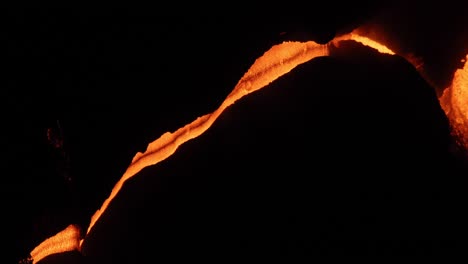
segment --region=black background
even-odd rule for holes
[[[313,40],[322,43],[362,25],[372,34],[380,30],[392,49],[424,59],[427,73],[436,87],[428,85],[411,65],[399,56],[386,56],[352,43],[345,43],[328,58],[319,58],[301,66],[263,90],[250,95],[227,110],[205,134],[183,145],[172,157],[160,164],[146,169],[128,183],[86,241],[82,257],[62,255],[82,262],[131,263],[166,257],[185,259],[215,257],[220,260],[242,257],[298,256],[312,258],[318,255],[422,255],[461,252],[464,231],[462,209],[465,204],[465,160],[459,157],[449,136],[448,121],[439,106],[436,95],[445,87],[466,52],[467,34],[458,11],[463,7],[447,2],[443,5],[414,4],[374,5],[361,2],[342,5],[330,2],[318,7],[293,2],[280,6],[251,5],[186,6],[183,12],[176,8],[141,9],[131,8],[86,10],[74,9],[31,9],[9,10],[5,30],[6,53],[2,102],[3,200],[5,204],[4,222],[7,244],[12,247],[6,259],[13,262],[25,257],[37,244],[72,223],[78,223],[85,231],[91,216],[101,205],[136,153],[165,132],[172,131],[217,108],[257,57],[274,45],[286,40]],[[48,129],[64,138],[63,148],[55,149],[47,138]],[[58,257],[47,261],[64,261]]]

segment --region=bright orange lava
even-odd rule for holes
[[[381,53],[386,54],[394,55],[397,54],[386,46],[376,41],[364,36],[362,36],[354,32],[350,33],[335,39],[332,42],[338,45],[340,41],[347,40],[352,40],[356,42],[360,43],[365,46],[367,46],[376,50]]]
[[[78,250],[80,249],[79,241],[80,239],[80,229],[73,225],[69,225],[67,228],[61,231],[52,237],[48,238],[32,250],[30,254],[34,263],[38,262],[44,258],[50,255],[63,252]]]
[[[464,66],[456,71],[451,86],[446,88],[440,98],[440,103],[442,107],[449,119],[452,127],[452,132],[461,145],[466,149],[468,149],[468,61],[468,56],[467,54]]]
[[[79,241],[79,230],[71,225],[61,232],[43,242],[31,252],[34,263],[48,255],[56,253],[74,250],[80,250],[84,240],[110,203],[116,196],[125,182],[144,168],[161,162],[173,154],[180,145],[200,135],[210,127],[225,109],[244,96],[262,88],[293,69],[297,66],[319,56],[325,56],[329,54],[328,46],[310,42],[287,42],[274,46],[254,62],[251,67],[239,81],[232,91],[217,109],[213,113],[202,116],[172,133],[167,132],[156,140],[149,144],[145,153],[137,153],[124,174],[114,187],[110,195],[92,217],[90,224],[83,239]],[[466,63],[464,68],[457,71],[453,83],[444,93],[440,100],[442,106],[452,122],[452,126],[456,129],[457,133],[468,148],[468,67]],[[373,40],[355,33],[351,33],[333,40],[333,43],[338,45],[341,40],[352,40],[377,50],[381,53],[395,55],[393,51],[387,47]]]
[[[225,109],[244,96],[262,88],[271,82],[290,71],[299,64],[306,62],[316,57],[328,55],[328,52],[325,46],[310,41],[305,43],[299,42],[287,42],[274,46],[262,56],[258,58],[247,72],[239,81],[233,90],[222,103],[220,107],[212,113],[203,116],[184,126],[173,133],[167,132],[156,140],[149,144],[145,153],[137,153],[125,173],[115,186],[110,195],[104,202],[101,208],[92,217],[87,233],[88,234],[96,222],[123,186],[124,182],[146,167],[157,163],[165,159],[174,153],[178,147],[187,141],[199,136],[209,128]]]

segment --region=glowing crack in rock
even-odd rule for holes
[[[466,149],[468,149],[468,56],[467,54],[464,65],[462,68],[455,71],[453,80],[451,85],[444,90],[443,94],[439,98],[441,106],[449,119],[452,127],[452,132],[461,145]]]
[[[110,195],[92,217],[84,238],[80,240],[78,229],[71,225],[61,232],[43,242],[30,253],[35,263],[46,256],[51,254],[74,250],[81,250],[81,246],[86,237],[91,231],[93,227],[110,203],[116,196],[125,182],[144,168],[161,162],[170,156],[184,143],[199,136],[210,127],[225,109],[244,96],[262,88],[293,69],[297,66],[319,56],[329,56],[328,46],[318,44],[312,41],[306,42],[286,42],[276,45],[259,57],[239,81],[233,90],[213,113],[202,116],[172,133],[167,132],[159,138],[148,145],[147,150],[143,153],[137,153],[128,168],[112,190]],[[468,146],[468,65],[457,71],[452,84],[440,98],[440,102],[457,132],[464,140],[466,146]],[[385,54],[396,55],[391,49],[371,39],[353,32],[332,40],[332,44],[339,45],[339,41],[350,40],[355,41]]]

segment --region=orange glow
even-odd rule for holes
[[[452,127],[452,132],[461,145],[468,150],[468,64],[466,60],[461,61],[465,62],[464,66],[456,71],[451,85],[445,89],[439,100],[442,107],[449,119]],[[466,57],[468,60],[468,55]]]
[[[73,225],[69,225],[69,226],[55,235],[45,240],[30,252],[34,264],[46,257],[53,254],[70,251],[80,250],[79,242],[80,236],[80,232],[79,228]]]
[[[352,32],[353,33],[350,33],[340,37],[333,40],[333,43],[338,44],[339,44],[340,41],[345,40],[352,40],[362,44],[363,45],[370,47],[382,53],[386,54],[395,55],[395,52],[390,49],[386,46],[376,41],[364,36],[360,35],[356,33]]]
[[[74,250],[80,250],[82,244],[96,223],[123,186],[125,182],[144,168],[158,163],[169,157],[184,143],[202,134],[212,125],[225,109],[247,94],[254,92],[266,86],[283,75],[289,72],[297,66],[319,56],[329,56],[328,46],[310,41],[306,42],[286,42],[274,46],[255,61],[251,67],[238,82],[232,91],[214,112],[202,116],[173,132],[167,132],[148,145],[145,153],[137,153],[133,158],[129,166],[118,182],[116,183],[109,196],[91,218],[90,224],[83,239],[79,242],[79,229],[71,225],[61,232],[43,242],[30,253],[35,263],[51,254]],[[464,68],[456,71],[452,86],[446,89],[440,100],[442,107],[450,119],[453,127],[468,148],[468,67],[465,63]],[[333,39],[332,43],[338,45],[341,40],[352,40],[377,50],[381,53],[395,55],[393,51],[387,47],[369,38],[353,33]]]
[[[465,63],[463,67],[454,73],[454,77],[450,86],[444,90],[443,94],[438,98],[441,106],[448,118],[451,126],[451,132],[458,142],[464,149],[468,150],[468,62],[468,55],[466,55],[466,59],[460,61]],[[377,50],[381,53],[394,55],[396,53],[384,45],[373,40],[355,33],[351,33],[333,40],[333,43],[338,44],[343,40],[353,40],[362,44],[368,46]],[[413,56],[410,54],[404,57],[409,62],[410,62],[425,80],[435,88],[432,81],[429,78],[422,67],[423,63],[421,59]]]
[[[209,128],[225,109],[244,96],[262,88],[281,76],[292,70],[296,66],[319,56],[326,56],[328,53],[326,46],[310,41],[308,42],[286,42],[274,46],[255,61],[251,67],[239,81],[233,90],[222,103],[219,108],[212,113],[199,117],[191,123],[184,126],[173,133],[167,132],[156,140],[149,144],[145,153],[137,153],[124,174],[114,187],[110,195],[104,202],[99,210],[92,216],[90,224],[87,231],[88,234],[96,222],[120,190],[127,179],[132,177],[145,167],[153,165],[167,158],[175,152],[178,147],[189,140],[199,136]]]

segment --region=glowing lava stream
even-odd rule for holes
[[[331,43],[340,45],[339,44],[340,41],[348,40],[352,40],[356,42],[360,43],[365,46],[367,46],[376,50],[380,52],[381,53],[386,54],[395,55],[396,53],[384,45],[377,42],[367,37],[365,37],[353,32],[334,39]]]
[[[73,250],[81,251],[82,243],[100,217],[128,179],[135,175],[144,168],[158,163],[173,154],[180,145],[200,135],[210,127],[225,109],[244,96],[262,88],[293,69],[297,66],[319,56],[328,56],[328,45],[321,45],[311,41],[307,42],[286,42],[274,46],[255,61],[251,67],[239,81],[233,90],[213,113],[202,116],[172,133],[168,132],[149,144],[145,153],[137,153],[126,171],[113,188],[110,195],[92,217],[84,238],[80,240],[76,227],[70,226],[52,237],[47,239],[35,248],[30,254],[33,259],[33,263],[36,263],[48,255]],[[441,104],[460,135],[464,135],[465,143],[468,143],[468,65],[456,72],[452,86],[447,89],[441,97]],[[341,40],[352,40],[375,49],[382,53],[394,55],[393,51],[378,42],[354,33],[351,33],[334,39],[332,43],[338,45]]]
[[[449,87],[445,89],[439,100],[442,107],[450,121],[452,132],[461,145],[468,149],[468,56],[467,54],[463,68],[456,70],[452,83]]]
[[[178,147],[189,140],[197,137],[207,130],[221,114],[225,109],[244,96],[260,89],[290,71],[298,65],[306,62],[316,57],[329,55],[326,45],[321,45],[309,40],[308,42],[286,42],[274,46],[260,57],[254,63],[237,84],[233,90],[213,113],[202,116],[198,118],[191,123],[184,126],[173,133],[167,132],[156,140],[149,144],[145,153],[137,153],[124,174],[114,187],[110,195],[104,202],[101,207],[92,217],[85,236],[90,233],[94,225],[120,190],[125,182],[144,168],[155,164],[167,158],[175,152]],[[46,256],[51,254],[63,252],[76,249],[81,251],[81,246],[84,240],[76,236],[71,237],[63,231],[43,242],[32,251],[33,263],[36,263]],[[62,242],[63,245],[74,244],[79,240],[79,247],[67,247],[58,245]],[[54,241],[53,245],[47,241]]]
[[[80,249],[79,241],[80,237],[80,229],[73,225],[69,225],[67,228],[61,231],[54,236],[47,239],[31,251],[30,255],[34,263],[36,263],[47,256],[57,253],[71,251]]]
[[[145,153],[137,153],[133,159],[130,165],[124,174],[114,187],[108,199],[106,199],[101,208],[92,217],[87,233],[88,234],[96,222],[119,191],[126,180],[130,178],[147,166],[153,165],[167,158],[174,153],[179,146],[189,140],[199,136],[209,128],[225,109],[244,96],[262,88],[281,76],[292,70],[296,66],[319,56],[324,56],[328,55],[328,50],[326,46],[310,41],[305,43],[297,42],[287,42],[274,46],[262,56],[256,60],[252,66],[240,80],[233,90],[222,103],[220,107],[212,113],[198,118],[191,123],[179,129],[173,133],[166,132],[160,138],[149,144]]]

